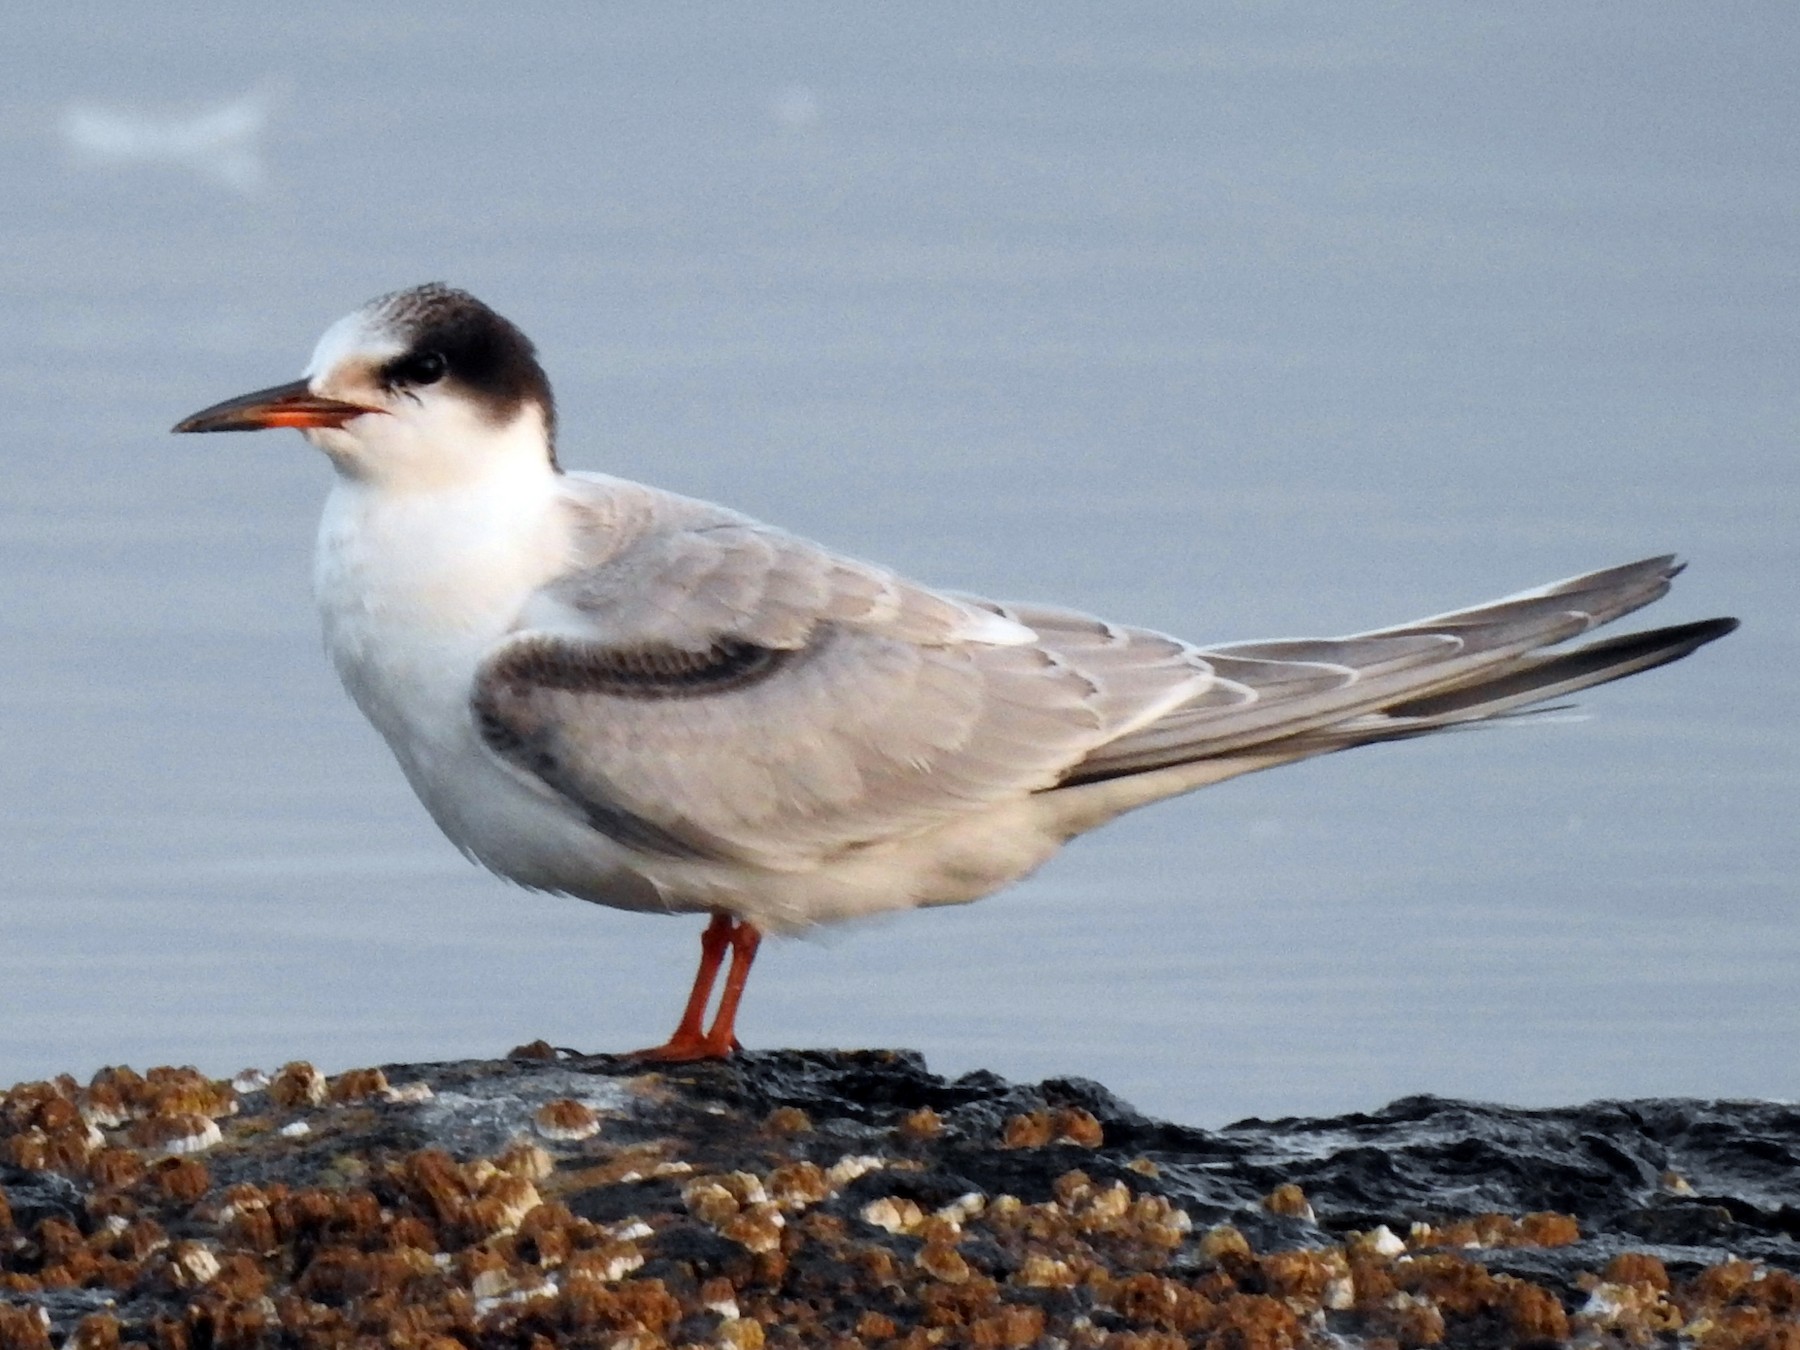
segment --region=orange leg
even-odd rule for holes
[[[701,936],[701,959],[683,1015],[670,1040],[661,1046],[633,1053],[633,1058],[661,1062],[678,1062],[724,1058],[740,1047],[734,1033],[735,1016],[762,937],[754,925],[716,913]],[[728,947],[732,958],[721,1000],[710,1028],[703,1030],[703,1020],[719,970]]]
[[[708,1057],[723,1058],[741,1047],[735,1035],[735,1019],[753,962],[759,949],[762,936],[759,930],[747,922],[738,921],[730,936],[732,959],[713,1025],[707,1034]]]

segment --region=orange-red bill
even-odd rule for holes
[[[310,428],[339,427],[355,417],[382,410],[325,397],[312,392],[306,381],[302,380],[257,391],[221,402],[185,418],[171,429],[176,433],[196,432],[249,431],[280,427]]]

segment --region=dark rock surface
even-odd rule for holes
[[[296,1063],[268,1082],[212,1083],[190,1070],[104,1071],[91,1083],[19,1084],[0,1103],[0,1350],[66,1344],[96,1350],[132,1339],[175,1350],[237,1345],[731,1345],[1082,1346],[1491,1345],[1680,1339],[1709,1347],[1800,1345],[1800,1109],[1771,1103],[1655,1100],[1533,1111],[1414,1096],[1372,1113],[1194,1129],[1147,1118],[1086,1080],[1015,1085],[983,1072],[945,1081],[908,1052],[775,1052],[652,1072],[630,1059],[573,1056],[536,1045],[503,1060],[363,1069],[327,1080]]]
[[[1181,1203],[1197,1221],[1252,1223],[1261,1198],[1282,1183],[1298,1183],[1311,1201],[1325,1233],[1417,1220],[1436,1222],[1483,1212],[1561,1211],[1579,1219],[1587,1238],[1637,1248],[1648,1238],[1691,1260],[1728,1250],[1800,1271],[1800,1106],[1758,1101],[1642,1100],[1531,1110],[1423,1096],[1404,1098],[1374,1112],[1327,1118],[1248,1119],[1213,1132],[1144,1117],[1097,1083],[1076,1079],[1017,1086],[986,1072],[944,1081],[908,1052],[846,1053],[782,1052],[675,1070],[667,1077],[690,1085],[697,1100],[727,1104],[747,1115],[793,1105],[846,1141],[877,1139],[908,1111],[931,1106],[946,1126],[939,1156],[988,1188],[1042,1200],[1060,1165],[1111,1177],[1137,1156],[1155,1159],[1164,1175],[1155,1188]],[[1061,1146],[1025,1151],[992,1148],[1009,1116],[1069,1107],[1093,1113],[1105,1134],[1104,1148]],[[593,1060],[598,1072],[619,1072],[617,1061]]]

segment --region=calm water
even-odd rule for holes
[[[496,1052],[533,1037],[600,1050],[665,1036],[690,974],[697,926],[523,894],[465,865],[434,830],[320,656],[306,578],[325,465],[294,436],[171,439],[164,428],[199,405],[296,374],[323,325],[376,292],[437,277],[475,289],[536,336],[562,399],[565,460],[716,498],[935,582],[1060,602],[1209,639],[1368,628],[1669,548],[1694,563],[1657,618],[1741,614],[1745,630],[1681,666],[1587,696],[1586,718],[1374,749],[1239,782],[1121,821],[1002,898],[766,948],[740,1026],[753,1045],[915,1045],[941,1070],[1095,1076],[1147,1109],[1194,1121],[1363,1107],[1418,1089],[1544,1104],[1611,1094],[1793,1095],[1800,1033],[1799,461],[1800,178],[1792,7],[1108,6],[641,8],[495,31],[490,6],[439,3],[222,20],[214,13],[14,14],[0,59],[0,420],[7,471],[0,497],[0,1082],[114,1062],[192,1062],[220,1073],[304,1055],[326,1067]]]

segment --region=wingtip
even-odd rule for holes
[[[1594,643],[1588,650],[1598,651],[1635,644],[1655,644],[1664,654],[1659,664],[1678,660],[1735,631],[1741,624],[1736,617],[1723,616],[1657,629],[1624,634],[1607,642]]]

